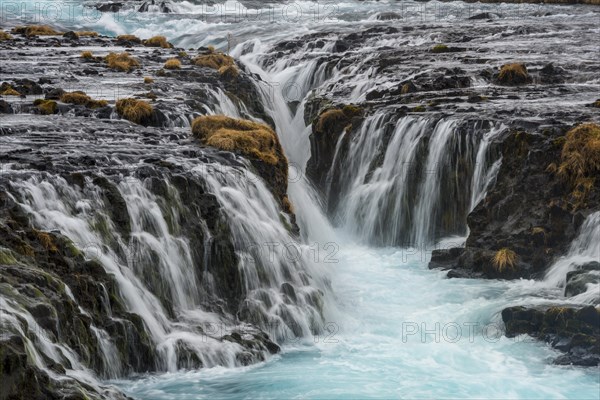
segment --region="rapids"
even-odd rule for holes
[[[66,28],[92,29],[107,35],[130,33],[145,38],[160,32],[179,47],[213,46],[234,56],[259,78],[254,79],[266,111],[273,120],[290,164],[288,193],[295,210],[301,238],[291,237],[275,200],[263,181],[240,167],[212,164],[211,154],[199,165],[170,148],[162,154],[213,193],[230,225],[235,251],[240,257],[247,312],[255,316],[256,325],[282,346],[282,352],[247,367],[238,362],[239,345],[218,340],[215,325],[225,334],[238,329],[232,315],[204,308],[216,291],[209,276],[199,288],[189,238],[173,222],[186,206],[178,187],[166,176],[163,193],[154,193],[138,179],[124,174],[118,186],[132,221],[130,244],[114,229],[107,235],[95,228],[107,205],[97,199],[98,186],[88,181],[81,190],[57,176],[19,174],[12,184],[12,198],[32,216],[40,229],[60,231],[116,277],[128,308],[141,316],[157,350],[158,373],[124,376],[113,346],[100,327],[92,327],[102,345],[104,372],[98,375],[80,365],[72,349],[50,341],[38,326],[29,347],[40,367],[45,367],[43,359],[70,360],[71,375],[87,381],[111,384],[137,399],[336,398],[549,398],[600,399],[599,369],[557,366],[550,363],[559,352],[526,336],[504,337],[500,312],[506,306],[526,304],[595,304],[599,291],[597,284],[581,295],[567,300],[563,297],[564,277],[576,262],[598,260],[600,213],[589,216],[571,250],[552,267],[544,280],[499,281],[444,278],[445,273],[427,269],[432,250],[463,245],[468,231],[466,219],[494,181],[502,160],[492,143],[507,132],[502,122],[481,126],[448,112],[436,118],[412,115],[397,117],[385,109],[368,116],[346,151],[328,173],[340,172],[341,179],[319,192],[307,179],[306,166],[311,156],[310,121],[305,121],[305,109],[315,92],[329,93],[346,102],[363,102],[369,89],[391,87],[395,76],[375,74],[369,63],[376,52],[387,47],[432,45],[440,41],[431,28],[420,34],[420,24],[436,24],[458,36],[461,24],[473,24],[465,18],[484,12],[494,13],[489,39],[502,47],[489,52],[523,52],[529,46],[556,47],[557,58],[576,57],[590,63],[595,44],[584,43],[570,54],[559,53],[579,35],[569,24],[580,24],[587,38],[599,34],[597,9],[569,5],[515,4],[468,4],[460,2],[349,2],[223,2],[211,6],[190,1],[166,2],[172,13],[164,14],[156,8],[141,14],[126,6],[118,13],[98,13],[77,5],[67,15],[65,4],[45,1],[22,2],[27,10],[18,12],[20,21],[30,21],[39,6],[56,17],[53,22]],[[390,11],[402,16],[394,26],[411,28],[405,37],[371,40],[352,50],[354,63],[341,67],[321,62],[342,34],[387,23],[377,17]],[[273,58],[273,48],[278,42],[306,34],[324,34],[323,48],[305,48]],[[581,96],[548,94],[547,104],[560,101],[573,105],[594,99],[598,76],[580,76]],[[33,318],[15,302],[0,296],[4,323],[18,330],[22,318],[34,326]],[[220,93],[214,93],[219,102],[206,113],[240,116],[245,113]],[[177,352],[182,343],[193,350],[205,368],[195,370],[179,363]],[[463,187],[448,187],[448,175],[459,167],[457,155],[468,160]],[[290,243],[301,255],[293,260],[264,245]],[[115,153],[113,161],[125,169],[136,170],[138,161]],[[286,281],[294,284],[296,301],[290,304],[278,290]],[[525,99],[517,108],[534,119],[539,105]],[[523,26],[532,27],[526,39],[501,39]],[[172,118],[172,127],[186,127],[187,120]],[[418,157],[417,147],[427,145],[426,157]],[[131,145],[121,138],[114,143],[125,149]],[[378,147],[384,136],[389,142],[384,152]],[[116,222],[106,218],[103,223],[112,228]],[[381,164],[374,172],[370,168],[375,161]],[[204,240],[212,240],[206,227]]]

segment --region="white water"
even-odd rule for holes
[[[594,261],[598,262],[600,259],[600,212],[595,212],[587,217],[580,229],[580,234],[572,243],[568,253],[557,261],[548,271],[545,278],[545,282],[552,287],[564,287],[566,283],[566,276],[568,272],[576,270],[578,266]],[[600,282],[595,284],[589,284],[585,292],[575,296],[569,300],[577,302],[597,305],[600,304]],[[598,274],[598,271],[592,273]]]
[[[421,254],[411,255],[400,249],[377,249],[349,245],[341,247],[338,264],[334,266],[334,289],[344,313],[344,318],[331,320],[331,334],[313,336],[313,345],[286,347],[285,352],[264,364],[238,369],[214,369],[157,376],[119,383],[128,393],[147,400],[172,399],[296,398],[319,399],[364,398],[396,398],[429,399],[433,398],[540,399],[562,398],[591,399],[598,397],[598,377],[596,369],[551,366],[551,360],[559,354],[546,345],[524,336],[508,339],[502,335],[499,311],[504,307],[534,300],[539,291],[532,281],[512,282],[443,279],[443,273],[428,270]]]
[[[288,310],[294,321],[285,326],[299,326],[311,343],[287,344],[282,355],[252,367],[234,368],[235,345],[218,342],[199,343],[197,333],[172,322],[164,313],[159,300],[147,289],[136,271],[107,248],[89,250],[116,276],[132,309],[142,315],[163,355],[165,374],[116,382],[132,396],[142,399],[293,398],[569,398],[580,399],[599,398],[598,370],[553,366],[550,361],[558,354],[545,345],[523,337],[508,339],[501,334],[500,309],[510,305],[563,301],[559,287],[573,260],[597,259],[598,217],[590,217],[568,256],[569,264],[558,262],[546,282],[517,281],[511,282],[443,279],[443,273],[425,268],[432,248],[429,224],[411,223],[410,242],[430,244],[416,249],[366,247],[344,238],[349,234],[362,242],[382,234],[389,221],[381,218],[380,201],[390,201],[392,211],[383,217],[398,216],[408,170],[401,165],[412,161],[413,150],[430,122],[413,116],[399,120],[382,168],[376,172],[373,187],[357,180],[340,210],[341,231],[334,232],[320,208],[319,200],[302,174],[290,183],[289,194],[296,208],[299,224],[309,249],[312,240],[320,245],[333,240],[341,249],[328,264],[321,255],[315,262],[304,260],[292,268],[275,253],[275,261],[264,264],[269,270],[267,283],[257,277],[257,262],[246,242],[289,241],[289,236],[279,223],[279,213],[261,184],[231,179],[235,171],[214,175],[203,169],[195,171],[208,179],[215,194],[236,222],[234,233],[241,256],[248,298],[264,309],[260,295],[264,289],[275,306],[266,313],[280,323],[285,306],[277,289],[286,274],[299,284],[298,268],[305,268],[317,279],[325,269],[332,278],[334,298],[326,299],[341,309],[326,316],[327,331],[315,334],[308,322],[315,316],[309,308]],[[173,287],[172,299],[190,324],[222,323],[222,317],[201,312],[195,307],[203,291],[190,285],[189,251],[183,239],[166,232],[154,199],[138,181],[119,187],[139,220],[134,229],[140,246],[160,248],[159,275]],[[109,33],[134,33],[147,37],[160,30],[188,46],[215,44],[224,49],[223,33],[232,29],[228,24],[155,16],[135,15],[145,23],[136,20],[117,23],[104,16],[95,27]],[[236,27],[236,41],[252,40],[255,53],[241,57],[269,83],[292,80],[302,88],[301,99],[314,87],[328,79],[322,70],[314,70],[314,65],[294,65],[294,60],[285,60],[264,72],[257,54],[261,49],[261,34],[266,43],[289,37],[288,20],[278,21],[277,29],[258,23]],[[56,186],[34,182],[21,188],[27,191],[45,190],[29,203],[39,225],[47,229],[58,229],[78,243],[100,243],[104,240],[89,229],[83,216],[65,208],[55,196]],[[303,172],[309,156],[307,130],[302,120],[303,103],[295,115],[289,111],[279,89],[263,95],[293,166],[291,172]],[[485,134],[476,151],[476,167],[471,186],[470,210],[482,199],[500,164],[498,160],[490,167],[485,161],[489,141],[502,129],[494,128]],[[365,124],[348,170],[348,177],[364,176],[381,132],[377,114]],[[192,372],[175,372],[174,343],[181,338],[191,344],[209,368]],[[447,120],[434,125],[427,164],[428,170],[436,170],[455,121]],[[417,191],[428,200],[415,205],[417,218],[430,219],[438,197],[436,174],[430,175]],[[365,12],[362,18],[371,17],[378,11],[387,11],[389,4],[353,4],[349,2],[335,5],[340,14],[346,8]],[[361,75],[350,98],[359,99],[364,88],[374,86],[367,73]],[[177,4],[179,11],[207,13],[208,9],[186,2]],[[290,337],[283,324],[278,323],[271,332],[276,336]],[[222,104],[219,111],[238,116],[234,104]],[[405,224],[399,217],[390,224],[395,236]],[[58,351],[51,344],[42,348],[48,354]],[[341,27],[352,30],[352,23],[340,20]],[[225,10],[240,6],[237,2],[227,2]],[[308,297],[312,285],[299,290]],[[241,56],[241,44],[231,53]],[[304,24],[295,34],[310,29]],[[145,219],[152,227],[151,231],[142,223]],[[82,202],[80,194],[70,200]],[[325,278],[314,286],[325,286]]]
[[[175,236],[166,218],[175,216],[183,205],[179,202],[176,188],[170,187],[174,197],[167,208],[158,204],[165,201],[152,194],[139,179],[131,178],[123,180],[119,186],[132,222],[131,238],[128,243],[118,234],[111,220],[102,212],[106,207],[98,190],[89,180],[85,191],[69,185],[64,178],[46,178],[42,181],[37,178],[14,182],[13,187],[24,210],[32,216],[35,224],[42,229],[59,231],[68,237],[91,258],[99,261],[107,271],[115,276],[128,309],[141,316],[155,345],[160,371],[176,371],[178,367],[177,348],[183,344],[192,349],[206,367],[221,365],[231,367],[239,365],[235,355],[242,350],[238,344],[218,339],[238,326],[233,316],[204,311],[202,303],[215,294],[211,287],[201,287],[193,261],[188,239],[184,236]],[[320,332],[323,326],[322,313],[332,301],[328,299],[328,280],[326,272],[316,269],[308,247],[296,242],[280,222],[280,212],[270,192],[258,177],[245,175],[243,171],[219,166],[213,169],[204,165],[191,171],[202,175],[229,215],[236,251],[240,259],[239,272],[243,280],[248,312],[256,318],[255,324],[279,341]],[[106,333],[95,326],[106,361],[108,377],[117,378],[120,365],[112,344],[105,341]],[[57,344],[42,347],[41,351],[57,362],[61,362],[61,356],[53,350],[57,346],[76,360],[70,363],[77,369],[81,367],[73,352]],[[283,283],[292,284],[297,299],[291,302],[280,290]],[[92,228],[99,225],[99,218],[107,225],[107,232]],[[8,325],[21,330],[17,320],[8,320]],[[209,272],[202,282],[211,282]],[[174,312],[175,318],[169,317],[170,312]],[[110,243],[118,244],[117,250]]]

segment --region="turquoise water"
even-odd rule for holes
[[[597,368],[553,366],[550,361],[559,354],[548,346],[525,336],[510,339],[502,336],[499,313],[506,305],[548,301],[537,296],[552,297],[554,291],[532,281],[503,282],[455,279],[444,279],[444,272],[427,270],[427,254],[409,255],[414,252],[397,249],[372,249],[355,246],[341,246],[337,264],[328,264],[340,307],[337,317],[331,317],[329,326],[331,334],[310,338],[307,342],[288,344],[279,355],[262,364],[236,369],[219,368],[146,377],[118,383],[129,395],[142,399],[297,399],[386,398],[427,399],[431,398],[542,399],[599,399],[600,380]]]
[[[240,368],[218,368],[138,377],[134,379],[113,382],[133,397],[140,399],[262,399],[398,398],[421,399],[439,398],[532,399],[600,399],[599,368],[552,366],[552,360],[559,354],[548,346],[524,336],[510,339],[502,336],[501,310],[509,305],[560,303],[560,291],[540,282],[526,281],[507,282],[453,279],[445,279],[445,272],[427,270],[428,254],[402,249],[376,249],[347,244],[340,246],[337,262],[319,264],[330,271],[336,308],[328,314],[329,333],[284,345],[282,353],[261,364]],[[178,16],[130,13],[84,15],[79,7],[71,17],[63,7],[55,23],[66,27],[95,29],[104,34],[134,33],[142,37],[164,34],[176,44],[185,47],[213,45],[223,49],[227,46],[226,36],[231,32],[237,44],[254,40],[267,44],[296,35],[322,29],[355,30],[355,20],[368,20],[378,11],[395,11],[385,2],[361,2],[347,1],[315,19],[311,2],[298,2],[304,13],[297,23],[295,16],[282,17],[282,7],[266,22],[247,19],[241,23],[231,23],[207,9],[184,2],[180,4]],[[517,11],[531,13],[538,11],[539,5],[519,5]],[[402,22],[419,24],[423,16],[419,15]],[[55,1],[23,2],[49,7]],[[547,17],[551,20],[564,18],[559,14]],[[473,13],[484,10],[474,5]],[[514,24],[520,26],[523,21],[515,19]],[[570,11],[573,7],[567,6],[560,9]]]

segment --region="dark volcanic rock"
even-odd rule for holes
[[[596,284],[600,283],[600,263],[594,261],[578,266],[576,270],[568,272],[566,277],[565,296],[568,297],[574,296],[586,292],[588,284]],[[598,302],[600,303],[600,292],[599,294]]]
[[[566,253],[570,244],[579,232],[583,216],[595,210],[600,202],[600,192],[597,182],[591,187],[585,204],[581,205],[574,202],[572,195],[573,188],[553,172],[551,164],[559,160],[563,141],[561,137],[563,130],[538,133],[514,132],[505,139],[501,146],[503,161],[494,186],[489,191],[486,197],[469,215],[467,220],[470,232],[464,251],[433,251],[431,268],[466,269],[490,278],[512,278],[521,277],[532,278],[540,276],[556,258]],[[499,249],[509,248],[517,254],[517,266],[498,272],[493,265],[493,258]]]
[[[568,365],[595,366],[600,365],[600,310],[592,306],[583,307],[578,309],[566,307],[552,307],[545,309],[526,308],[520,306],[507,308],[502,311],[502,318],[506,328],[506,336],[513,337],[522,334],[526,334],[549,343],[555,348],[566,353],[555,360],[555,364]]]

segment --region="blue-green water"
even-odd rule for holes
[[[528,399],[600,399],[600,372],[598,368],[555,366],[551,361],[560,354],[546,345],[527,337],[505,338],[499,314],[505,306],[561,302],[560,291],[540,282],[526,281],[507,282],[453,279],[445,279],[444,272],[427,270],[428,255],[400,249],[376,249],[341,243],[337,263],[320,264],[330,270],[336,309],[328,317],[329,334],[308,338],[301,343],[287,343],[280,354],[261,364],[240,368],[213,368],[196,371],[160,374],[113,382],[134,398],[151,400],[166,399],[262,399],[396,398],[419,399],[443,398]],[[266,19],[245,19],[235,22],[236,12],[215,13],[213,9],[181,1],[176,15],[129,13],[83,14],[80,7],[71,15],[63,7],[55,22],[66,27],[89,28],[110,35],[133,33],[145,38],[160,32],[182,48],[214,45],[222,49],[227,48],[227,36],[231,32],[236,46],[253,41],[266,45],[297,35],[321,29],[347,31],[356,29],[356,21],[367,21],[379,11],[402,11],[401,6],[383,2],[349,1],[335,4],[335,13],[325,4],[317,18],[313,2],[297,2],[304,14],[296,15],[293,8],[275,6],[276,12]],[[525,24],[524,19],[538,12],[540,5],[503,5],[505,9],[520,17],[507,23],[515,28]],[[418,24],[433,20],[435,9],[430,7],[421,14],[408,13],[402,24]],[[562,22],[565,16],[579,9],[566,5],[543,17],[550,23]],[[56,2],[46,1],[24,3],[48,8]],[[470,12],[489,11],[481,5],[474,4]],[[416,37],[417,44],[432,39]],[[234,1],[222,9],[234,10]]]
[[[146,377],[118,383],[128,394],[141,399],[309,399],[386,398],[427,399],[435,398],[538,399],[599,399],[600,376],[597,368],[554,366],[551,360],[559,354],[546,345],[524,336],[510,339],[502,335],[499,313],[506,305],[547,301],[537,296],[553,297],[553,290],[533,281],[504,282],[455,279],[445,280],[442,272],[428,270],[425,261],[427,256],[397,249],[373,249],[341,245],[338,264],[330,264],[333,285],[341,308],[338,317],[331,320],[330,334],[311,338],[309,343],[286,345],[281,354],[260,365],[233,369],[219,368]]]

